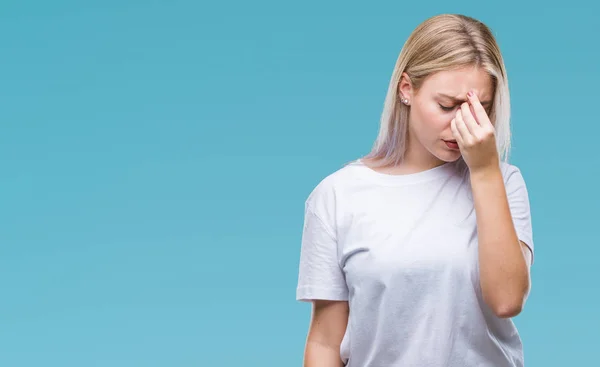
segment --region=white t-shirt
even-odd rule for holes
[[[419,173],[404,175],[390,175],[374,171],[357,160],[324,178],[313,190],[306,201],[296,299],[302,301],[317,299],[349,301],[349,320],[340,349],[340,357],[348,367],[374,367],[417,366],[421,367],[524,366],[521,340],[511,318],[497,318],[483,300],[479,281],[478,246],[475,211],[468,172],[462,169],[464,162],[450,163]],[[518,168],[502,162],[502,171],[511,211],[518,237],[533,250],[532,230],[528,195],[524,180]]]

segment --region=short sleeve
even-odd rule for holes
[[[532,260],[534,256],[534,247],[531,214],[529,198],[527,187],[524,179],[519,169],[513,166],[511,166],[506,176],[506,188],[509,205],[513,221],[519,240],[525,243],[530,249],[532,253]]]
[[[325,222],[308,203],[305,208],[304,224],[301,243],[299,271],[298,283],[296,293],[296,299],[305,302],[317,299],[342,301],[348,299],[348,290],[343,272],[339,264],[337,247],[336,232],[331,224]]]

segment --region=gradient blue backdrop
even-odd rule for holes
[[[599,318],[599,166],[597,160],[599,134],[598,9],[574,0],[560,5],[519,1],[454,3],[445,1],[329,2],[234,1],[209,4],[193,1],[2,1],[0,8],[0,367],[251,366],[300,366],[311,306],[294,301],[304,200],[317,182],[344,163],[367,152],[377,132],[379,116],[395,60],[408,34],[424,19],[437,13],[456,12],[478,17],[493,28],[505,56],[512,94],[514,137],[513,163],[522,169],[530,190],[537,253],[533,271],[533,292],[524,313],[515,319],[524,339],[527,367],[590,366],[597,362]]]

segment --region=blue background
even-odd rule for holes
[[[0,329],[0,366],[111,366],[300,366],[311,306],[294,301],[304,200],[320,179],[369,150],[376,135],[383,101],[396,58],[408,34],[426,17],[445,12],[462,13],[479,18],[493,28],[505,56],[512,95],[514,143],[512,163],[521,167],[530,191],[536,249],[532,293],[524,312],[515,319],[524,340],[527,366],[587,366],[597,362],[600,294],[598,284],[599,167],[597,160],[599,134],[598,9],[574,0],[557,5],[518,1],[450,3],[446,1],[330,2],[233,1],[208,4],[195,1],[2,1],[0,8]]]

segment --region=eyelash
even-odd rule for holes
[[[439,106],[442,110],[446,112],[450,112],[450,111],[454,110],[455,107],[447,107],[440,104],[439,105]]]
[[[451,107],[447,107],[440,104],[438,104],[441,109],[446,112],[450,112],[454,110],[456,108],[455,106]],[[491,108],[485,108],[486,114],[490,115],[491,111]]]

